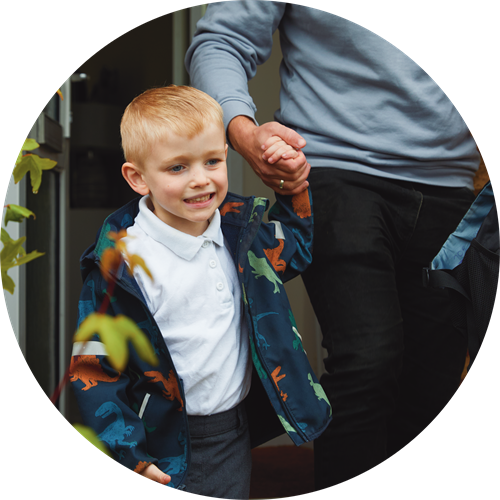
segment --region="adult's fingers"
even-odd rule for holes
[[[311,166],[307,163],[300,177],[292,180],[286,180],[283,178],[277,178],[273,176],[273,178],[268,178],[264,180],[265,184],[276,192],[280,194],[287,195],[293,195],[297,194],[301,192],[307,188],[309,184],[307,180],[310,170]]]

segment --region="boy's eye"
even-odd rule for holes
[[[208,161],[207,160],[207,165],[212,166],[216,165],[219,161],[218,159],[212,159]]]
[[[179,172],[183,170],[185,168],[181,165],[176,165],[172,167],[171,166],[170,171],[175,172]]]

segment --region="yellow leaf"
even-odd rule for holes
[[[99,335],[101,341],[105,346],[109,362],[114,369],[120,372],[124,371],[128,361],[129,355],[128,343],[131,342],[140,358],[151,365],[157,366],[159,362],[152,346],[148,339],[136,324],[129,318],[123,315],[119,315],[114,317],[99,313],[92,313],[82,322],[74,338],[74,342],[85,342],[90,340],[95,334]]]

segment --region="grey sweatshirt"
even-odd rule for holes
[[[226,127],[235,116],[244,115],[254,118],[256,108],[248,92],[247,82],[256,75],[257,67],[269,58],[272,47],[272,34],[279,29],[283,58],[280,68],[281,85],[280,107],[274,115],[277,121],[297,131],[307,142],[304,152],[312,167],[332,167],[392,178],[445,186],[472,188],[472,180],[479,163],[479,154],[469,130],[456,109],[444,93],[422,69],[395,47],[375,34],[345,19],[314,9],[294,4],[252,1],[211,3],[204,17],[199,21],[193,41],[186,55],[186,65],[193,85],[211,95],[222,105]]]

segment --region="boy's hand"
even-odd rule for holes
[[[262,158],[267,161],[271,164],[281,159],[293,159],[298,157],[300,149],[296,149],[284,141],[281,137],[277,136],[272,136],[261,146],[264,151]]]
[[[171,481],[171,477],[163,472],[154,464],[151,464],[140,474],[147,478],[165,485]]]

